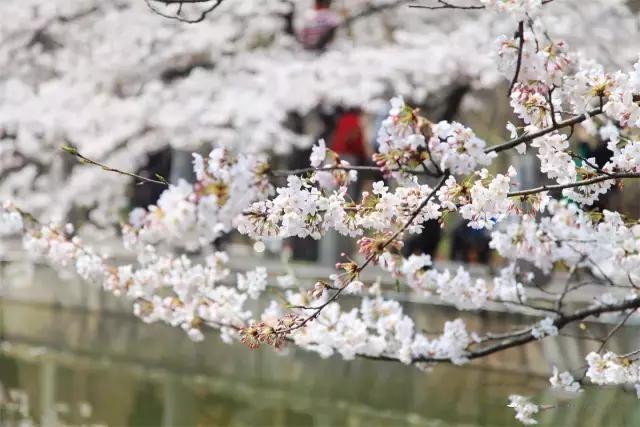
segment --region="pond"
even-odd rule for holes
[[[427,373],[394,363],[360,360],[345,362],[338,358],[322,359],[313,354],[290,350],[284,355],[268,349],[250,350],[240,345],[226,345],[213,335],[202,343],[191,343],[180,330],[159,324],[147,325],[131,317],[116,313],[97,314],[82,310],[55,308],[45,305],[5,302],[0,304],[0,382],[18,398],[28,400],[28,408],[1,408],[2,425],[17,425],[16,419],[30,420],[37,425],[182,426],[479,426],[518,426],[506,404],[509,393],[535,394],[538,401],[563,406],[540,414],[540,424],[546,426],[640,426],[640,406],[634,394],[620,390],[587,390],[576,400],[569,401],[548,391],[546,377],[521,375],[488,368],[440,366]]]

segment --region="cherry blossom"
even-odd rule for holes
[[[621,44],[615,61],[609,60],[578,30],[588,17],[604,18],[616,30],[611,45],[634,23],[626,6],[528,0],[482,0],[474,9],[441,11],[461,16],[457,30],[442,36],[443,19],[398,8],[394,2],[357,2],[337,26],[371,15],[368,28],[339,29],[332,45],[322,52],[308,52],[295,39],[299,17],[292,17],[290,1],[226,2],[210,16],[217,31],[204,26],[183,27],[153,14],[143,5],[47,4],[30,16],[13,2],[3,7],[18,14],[0,32],[9,42],[0,49],[9,77],[0,81],[0,140],[10,144],[1,149],[1,198],[16,198],[0,208],[0,235],[5,238],[21,236],[25,252],[60,269],[75,271],[83,280],[131,302],[134,314],[145,322],[161,322],[183,329],[192,340],[201,341],[214,329],[226,343],[239,341],[251,348],[296,346],[324,357],[371,358],[428,368],[440,362],[463,364],[510,348],[557,336],[566,326],[598,318],[614,335],[640,309],[640,223],[620,212],[590,207],[625,180],[640,178],[640,104],[640,61]],[[357,254],[345,254],[333,272],[309,285],[290,273],[276,277],[263,266],[232,274],[227,252],[211,250],[211,242],[234,231],[256,241],[294,237],[320,239],[333,230],[357,242]],[[308,168],[279,171],[272,156],[313,142],[286,127],[292,113],[303,118],[322,108],[357,106],[376,112],[389,89],[396,93],[376,138],[380,149],[371,159],[375,165],[351,165],[321,140],[311,147]],[[467,267],[444,268],[428,255],[401,256],[404,239],[422,231],[425,221],[439,221],[444,228],[452,216],[488,233],[501,266],[492,277],[477,277]],[[510,140],[495,144],[462,122],[436,119],[410,103],[421,103],[458,81],[476,90],[508,85],[508,100],[517,121],[506,125]],[[474,332],[458,317],[445,321],[440,332],[427,334],[380,283],[367,281],[363,272],[374,265],[397,283],[397,291],[432,297],[459,310],[482,310],[496,303],[534,317],[523,329]],[[156,204],[131,210],[120,229],[123,245],[135,259],[118,265],[86,243],[74,226],[63,220],[76,207],[86,207],[89,221],[109,226],[126,200],[126,185],[135,179],[141,185],[164,185]],[[586,355],[586,378],[593,385],[639,385],[637,350],[621,355],[609,350],[606,336],[599,350]],[[159,148],[158,143],[193,153],[193,182],[136,175],[147,154]],[[511,148],[521,155],[534,153],[549,183],[527,189],[520,181],[516,168],[496,159]],[[573,151],[575,127],[604,141],[612,157],[602,165]],[[533,295],[534,275],[530,265],[567,280],[562,290],[541,301]],[[533,404],[529,397],[513,395],[508,398],[519,422],[535,425],[534,415],[549,406]],[[553,367],[551,387],[577,393],[585,383]],[[578,308],[566,303],[567,297],[588,286],[598,287],[598,297]],[[134,40],[101,41],[113,22],[129,25]],[[354,196],[349,188],[365,171],[375,175],[370,188]],[[113,59],[117,42],[136,47],[130,57]],[[379,6],[396,14],[387,32]],[[352,295],[356,303],[342,304],[343,295]],[[264,300],[266,309],[257,310],[253,300]],[[53,156],[62,141],[66,152]],[[198,261],[188,251],[201,251]]]
[[[571,373],[567,371],[561,372],[554,365],[553,370],[553,374],[549,380],[552,388],[560,389],[570,393],[575,393],[583,391],[581,387],[579,382],[577,382]]]
[[[533,425],[539,423],[533,417],[533,415],[537,414],[540,409],[538,405],[531,403],[527,397],[519,395],[510,395],[509,398],[509,407],[513,408],[516,412],[516,419],[525,425]]]

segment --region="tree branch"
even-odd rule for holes
[[[609,180],[632,178],[640,178],[640,173],[619,173],[615,174],[610,174],[568,184],[548,185],[543,185],[539,187],[519,191],[509,192],[508,197],[524,196],[548,191],[559,190],[584,186],[593,184]]]
[[[169,183],[162,177],[158,175],[158,180],[145,177],[136,174],[111,167],[107,165],[94,160],[88,158],[83,155],[79,152],[73,147],[69,145],[64,145],[60,148],[67,153],[76,157],[80,162],[100,167],[104,170],[109,172],[113,172],[119,174],[127,176],[132,177],[142,182],[146,182],[165,186],[169,186]]]
[[[350,274],[346,284],[340,288],[325,302],[319,306],[315,307],[315,311],[310,315],[294,325],[283,330],[276,331],[279,334],[284,335],[303,327],[310,321],[318,317],[323,309],[332,302],[336,300],[342,292],[348,286],[350,281],[356,278],[373,260],[377,255],[377,253],[369,255],[362,265],[356,267]],[[380,251],[384,250],[392,242],[408,228],[431,199],[444,184],[450,174],[446,173],[425,199],[415,210],[403,226],[382,244]]]
[[[413,5],[409,5],[410,8],[424,9],[432,10],[449,9],[472,10],[476,10],[485,9],[485,6],[481,5],[476,5],[464,6],[452,4],[445,0],[437,0],[438,6]]]
[[[496,152],[500,152],[514,147],[523,143],[527,143],[537,138],[545,135],[551,132],[583,122],[589,118],[603,113],[603,109],[599,107],[588,111],[585,113],[563,121],[557,122],[556,124],[532,133],[526,134],[504,143],[491,146],[485,149],[485,153]]]
[[[149,9],[160,16],[170,19],[178,20],[178,21],[191,24],[202,22],[210,12],[212,12],[222,4],[224,0],[144,0]],[[209,3],[212,2],[210,6],[200,12],[198,16],[192,19],[184,18],[180,16],[183,4],[196,4]],[[177,4],[178,8],[175,15],[170,15],[163,12],[154,7],[152,3],[161,3],[167,6]]]
[[[508,97],[511,96],[514,87],[518,80],[522,62],[522,58],[524,47],[524,21],[520,21],[518,25],[518,29],[516,35],[519,39],[519,45],[517,58],[516,69],[511,83],[509,89],[508,93]]]
[[[572,314],[559,316],[553,323],[559,330],[574,322],[585,319],[591,316],[597,316],[601,314],[613,312],[619,312],[631,309],[638,309],[640,306],[640,298],[631,299],[615,304],[592,307],[576,311]],[[497,352],[529,343],[538,340],[529,332],[503,342],[474,351],[469,352],[467,358],[471,360],[481,358]],[[448,363],[452,362],[450,358],[427,357],[414,358],[413,363],[421,362],[426,363],[443,362]]]

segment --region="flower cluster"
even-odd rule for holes
[[[593,270],[598,275],[607,274],[611,279],[621,283],[633,283],[640,278],[640,270],[637,263],[640,259],[640,229],[635,221],[627,222],[619,213],[606,210],[600,214],[591,214],[581,210],[577,205],[564,202],[552,201],[545,210],[549,214],[537,220],[527,215],[517,219],[513,217],[511,221],[500,229],[493,232],[490,245],[504,257],[513,260],[526,260],[546,272],[550,272],[557,262],[569,267],[585,267]]]
[[[461,309],[479,309],[486,305],[486,303],[490,296],[490,291],[484,279],[472,279],[469,273],[463,267],[459,267],[454,275],[448,269],[441,272],[434,270],[430,270],[425,273],[424,278],[428,287],[434,288],[443,301],[450,303]]]
[[[146,322],[161,321],[181,328],[195,341],[203,340],[206,328],[219,329],[224,342],[239,339],[253,349],[263,343],[280,349],[288,338],[297,345],[327,357],[337,351],[347,360],[359,355],[394,358],[406,363],[434,359],[449,359],[457,363],[464,363],[471,339],[462,320],[446,322],[442,336],[430,339],[416,332],[413,320],[405,315],[398,301],[382,299],[376,286],[369,289],[373,296],[364,298],[359,308],[343,311],[338,303],[330,302],[321,311],[314,307],[325,305],[328,297],[326,289],[336,289],[325,284],[320,292],[286,290],[286,299],[292,311],[285,313],[283,306],[273,300],[259,321],[252,320],[252,313],[244,307],[248,298],[258,298],[267,286],[267,271],[261,267],[247,273],[238,275],[236,287],[223,285],[231,274],[227,267],[228,257],[223,251],[208,256],[203,264],[196,264],[184,255],[177,257],[158,254],[152,246],[145,246],[138,255],[138,265],[127,264],[116,266],[110,265],[105,257],[100,256],[85,248],[81,239],[70,235],[65,229],[54,225],[47,225],[29,230],[24,237],[25,246],[31,254],[46,257],[51,264],[64,268],[73,268],[82,278],[99,286],[112,293],[133,300],[134,314]],[[356,292],[363,292],[363,283],[356,280],[346,283],[345,288],[354,287]],[[287,278],[281,282],[288,288],[296,282]],[[312,321],[305,320],[317,312]]]
[[[586,356],[588,367],[586,375],[593,383],[601,385],[640,384],[640,363],[628,357],[622,356],[612,352],[607,352],[603,355],[598,353],[592,352]]]
[[[472,341],[461,319],[445,323],[443,334],[433,339],[429,339],[415,330],[414,321],[404,313],[400,304],[396,301],[382,298],[374,286],[368,291],[371,295],[363,298],[360,306],[344,312],[338,303],[327,301],[328,296],[326,292],[286,291],[286,299],[293,311],[286,314],[281,306],[273,301],[262,315],[261,322],[250,326],[242,331],[243,342],[253,349],[263,343],[279,347],[287,337],[297,345],[326,357],[338,353],[345,359],[349,360],[359,356],[392,358],[408,364],[416,361],[436,359],[449,359],[456,363],[461,364],[466,362],[467,349]],[[320,312],[316,307],[325,307]],[[311,315],[314,320],[307,321]]]
[[[372,193],[364,192],[360,203],[347,202],[346,186],[329,192],[315,186],[310,180],[290,175],[287,181],[288,185],[277,189],[277,196],[272,199],[253,203],[243,214],[237,223],[239,232],[255,238],[276,237],[283,238],[293,236],[319,238],[328,230],[333,229],[342,234],[354,237],[362,234],[366,229],[381,233],[397,230],[403,226],[433,190],[427,185],[415,185],[407,187],[398,187],[395,192],[390,192],[383,182],[374,182]],[[441,214],[437,203],[429,201],[408,228],[408,232],[421,232],[424,221],[439,218]]]
[[[532,417],[540,411],[540,407],[537,405],[531,402],[529,398],[524,396],[518,395],[510,395],[509,398],[509,402],[508,407],[513,408],[516,412],[515,418],[522,423],[526,425],[532,425],[537,424],[537,420]]]
[[[516,273],[516,265],[512,264],[500,270],[500,274],[494,279],[492,284],[481,278],[473,278],[469,272],[461,266],[453,274],[449,269],[439,270],[432,266],[431,258],[427,255],[412,255],[407,258],[402,258],[398,255],[386,254],[386,265],[391,273],[396,277],[404,279],[409,287],[418,294],[427,296],[436,294],[444,301],[453,305],[462,310],[471,310],[483,308],[488,301],[524,302],[527,298],[524,287]]]
[[[0,236],[8,236],[20,233],[24,228],[22,217],[19,213],[12,210],[12,204],[8,202],[0,212]]]
[[[236,336],[235,330],[243,326],[251,314],[243,307],[248,296],[255,297],[265,288],[265,270],[259,269],[239,278],[238,289],[219,284],[231,274],[226,266],[228,259],[227,254],[219,252],[207,257],[204,264],[194,264],[187,256],[176,257],[158,254],[152,246],[146,246],[138,255],[138,265],[126,264],[117,266],[109,264],[107,258],[98,254],[86,247],[80,238],[69,233],[69,228],[52,225],[30,226],[23,236],[24,247],[31,256],[45,258],[53,267],[73,269],[81,278],[116,295],[131,299],[134,303],[134,313],[146,322],[162,321],[183,328],[193,340],[203,340],[203,327],[220,328],[223,339],[229,341]]]
[[[551,110],[551,103],[557,98],[549,98],[547,86],[540,84],[536,84],[530,83],[526,84],[518,82],[514,86],[510,96],[511,100],[510,104],[513,109],[515,114],[522,119],[527,126],[527,131],[534,131],[540,128],[544,128],[551,125],[553,121]]]
[[[567,197],[571,200],[586,206],[593,205],[600,197],[602,195],[606,194],[615,184],[615,180],[611,179],[607,179],[596,183],[581,186],[573,188],[565,188],[562,192],[563,196]],[[597,176],[594,173],[589,171],[589,167],[585,167],[583,175],[585,180],[586,179]]]
[[[468,363],[468,347],[473,341],[473,334],[469,334],[464,323],[460,318],[455,320],[445,322],[442,335],[441,336],[431,340],[420,334],[416,336],[416,341],[413,346],[414,351],[418,353],[425,354],[432,358],[444,360],[450,360],[455,364],[460,365]]]
[[[454,174],[468,174],[475,170],[478,165],[487,165],[496,157],[495,153],[485,153],[486,143],[475,135],[473,131],[459,123],[442,121],[438,123],[431,123],[425,118],[418,115],[418,111],[406,105],[401,98],[393,98],[389,116],[383,123],[378,135],[379,153],[375,157],[376,162],[387,171],[395,171],[420,167],[426,169],[435,166],[437,171],[449,171]]]
[[[589,106],[599,106],[608,116],[617,121],[624,127],[640,127],[640,108],[633,96],[640,93],[640,79],[639,74],[640,62],[635,62],[633,71],[626,73],[621,71],[616,73],[606,73],[600,64],[587,64],[570,79],[568,79],[567,84],[570,100],[576,107],[584,109]]]
[[[245,292],[253,299],[257,299],[262,291],[266,290],[267,282],[267,272],[265,267],[258,267],[253,271],[248,272],[245,274],[237,274],[237,286],[239,290]]]
[[[539,138],[534,139],[530,146],[538,148],[538,157],[541,163],[540,170],[550,178],[555,179],[561,184],[566,184],[571,182],[575,182],[577,174],[575,164],[572,158],[566,151],[569,147],[569,143],[566,135],[558,133],[551,133]]]
[[[518,80],[514,82],[510,95],[511,105],[515,112],[528,126],[529,131],[552,125],[559,116],[557,112],[562,111],[562,95],[556,88],[562,88],[565,76],[572,70],[575,60],[564,41],[549,41],[542,45],[533,32],[525,30],[523,35],[518,34],[517,38],[502,36],[497,39],[497,56],[499,69],[509,80],[517,75]]]
[[[537,339],[540,339],[551,336],[558,336],[558,329],[554,322],[554,321],[551,317],[547,317],[540,321],[533,327],[531,331],[531,335]]]
[[[441,170],[447,170],[456,175],[468,174],[476,170],[478,166],[487,166],[497,155],[493,152],[485,153],[486,143],[475,135],[471,129],[456,122],[450,122],[442,121],[438,123],[431,125],[431,137],[428,142],[430,152],[432,153],[434,160],[438,163]]]
[[[561,373],[554,365],[553,369],[553,373],[549,380],[549,381],[553,389],[559,389],[571,393],[575,393],[583,391],[579,382],[575,380],[575,379],[571,373],[567,371]]]
[[[533,278],[533,273],[528,273],[524,279],[526,280],[518,280],[516,263],[511,263],[510,265],[500,270],[499,276],[494,277],[494,286],[492,292],[493,298],[500,301],[515,302],[526,302],[527,298],[524,286],[522,282],[529,283]]]
[[[499,174],[492,178],[485,168],[475,173],[477,179],[458,183],[455,178],[449,177],[444,184],[438,191],[438,197],[443,207],[449,210],[458,210],[461,216],[469,221],[469,227],[491,229],[511,212],[521,210],[522,206],[517,205],[518,200],[509,198],[509,191],[512,185],[512,179],[516,174],[515,169],[510,166],[507,175]],[[548,199],[544,193],[527,199],[532,201],[531,207],[534,212],[543,210]]]
[[[197,248],[212,241],[231,230],[235,220],[250,203],[268,196],[272,190],[268,177],[268,166],[261,157],[249,155],[235,155],[223,148],[215,148],[206,159],[198,154],[194,154],[194,169],[196,181],[193,185],[181,180],[177,185],[171,185],[161,195],[156,205],[149,206],[147,210],[139,208],[131,211],[129,233],[132,238],[129,242],[152,243],[165,242],[173,245],[192,249]]]

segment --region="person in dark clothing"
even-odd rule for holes
[[[435,220],[431,220],[423,223],[423,230],[421,234],[410,236],[405,242],[403,252],[404,257],[414,254],[427,254],[433,257],[435,256],[442,234],[439,222]],[[469,84],[456,84],[451,87],[445,97],[444,101],[438,104],[432,113],[439,120],[452,121],[455,117],[465,96],[470,90]]]
[[[402,250],[402,254],[405,258],[411,255],[429,254],[432,258],[435,256],[441,237],[441,226],[437,220],[429,220],[423,224],[423,229],[421,233],[408,239],[407,240]]]
[[[490,245],[489,247],[490,238],[485,229],[474,229],[468,226],[468,222],[463,220],[454,230],[450,256],[451,260],[467,263],[475,263],[488,264],[490,259]]]
[[[139,175],[147,177],[154,178],[159,175],[168,179],[171,172],[171,162],[172,156],[171,149],[168,147],[155,153],[149,154],[146,166],[135,172]],[[148,206],[156,203],[162,193],[167,188],[159,185],[138,185],[135,182],[132,186],[132,193],[131,203],[132,207],[138,207],[147,208]]]
[[[591,152],[591,157],[595,158],[595,162],[600,168],[604,166],[611,158],[613,154],[607,147],[607,143],[603,141],[598,143],[596,149]]]
[[[587,158],[594,158],[597,166],[601,169],[610,160],[613,154],[607,147],[607,141],[599,141],[597,147],[591,151],[589,156],[584,156]],[[618,187],[615,186],[606,193],[601,195],[598,199],[592,206],[600,210],[613,208],[614,201],[619,191]]]
[[[319,242],[311,237],[304,238],[294,237],[285,239],[284,246],[290,249],[293,260],[318,261],[320,254]],[[309,159],[311,152],[311,148],[300,148],[294,147],[288,156],[286,165],[287,169],[296,169],[309,167]],[[329,139],[330,131],[334,125],[334,118],[332,114],[327,114],[319,109],[316,111],[322,123],[322,130],[320,134],[315,136],[314,140],[323,139]],[[289,126],[294,133],[301,134],[304,132],[304,119],[299,113],[291,113],[288,118]]]

